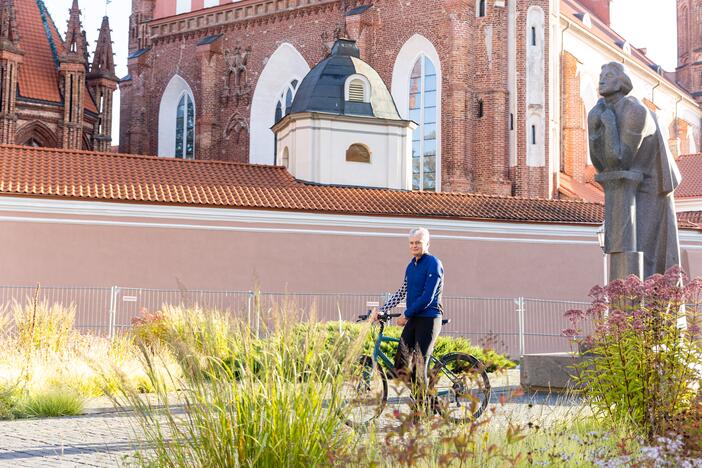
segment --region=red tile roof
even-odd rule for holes
[[[675,191],[675,198],[695,198],[702,197],[702,153],[697,154],[690,154],[681,156],[677,161],[678,166],[682,177],[681,183]]]
[[[135,202],[216,207],[308,211],[343,214],[427,217],[537,222],[600,224],[603,217],[603,205],[576,201],[529,199],[471,194],[415,192],[391,190],[311,185],[296,180],[282,167],[211,161],[187,161],[169,158],[0,145],[0,195],[48,197],[119,202]]]
[[[604,202],[604,193],[598,185],[593,183],[582,183],[575,180],[571,177],[563,173],[559,174],[559,192],[569,199],[574,199],[603,204]]]
[[[702,223],[702,211],[691,211],[687,212],[682,212],[678,213],[678,217],[680,224],[684,221],[689,222],[687,223],[693,224],[699,227]]]
[[[59,56],[63,53],[63,40],[46,9],[43,18],[37,0],[15,0],[16,20],[20,38],[19,47],[24,52],[23,63],[19,71],[19,93],[21,97],[57,103],[61,103],[62,99],[59,92],[59,74],[52,45],[55,49],[55,53]],[[96,107],[86,88],[84,92],[84,107],[93,112],[97,112]]]

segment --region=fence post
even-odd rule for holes
[[[117,295],[119,292],[120,288],[116,286],[112,286],[110,293],[110,304],[108,320],[109,320],[108,327],[108,332],[110,340],[114,339],[116,333],[115,329],[116,323]]]
[[[520,297],[517,299],[518,325],[519,349],[520,358],[524,356],[525,352],[525,302],[524,297]]]
[[[247,300],[247,322],[250,330],[252,327],[251,317],[252,309],[252,302],[254,294],[254,292],[250,290],[248,291]]]
[[[256,315],[256,337],[260,339],[260,323],[261,301],[261,293],[259,290],[258,295],[258,300],[256,304],[255,303]]]

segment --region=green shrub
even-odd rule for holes
[[[17,407],[19,392],[15,386],[4,386],[0,385],[0,420],[13,419],[18,416],[18,411]]]
[[[327,337],[320,327],[310,326],[304,334],[283,325],[260,340],[244,323],[232,322],[226,344],[229,356],[236,356],[226,363],[200,347],[202,343],[220,343],[218,319],[215,315],[204,314],[201,340],[195,341],[176,333],[165,334],[165,347],[160,349],[141,346],[143,361],[158,403],[166,408],[163,412],[152,407],[128,385],[121,386],[117,403],[134,407],[144,435],[153,449],[138,456],[141,463],[150,466],[318,466],[326,463],[329,451],[343,451],[351,439],[338,413],[339,389],[344,375],[330,371],[319,363],[339,363],[359,355],[363,337],[359,337],[354,354],[352,344],[346,350],[352,354],[341,356],[342,349],[325,347]],[[182,367],[184,378],[168,383],[174,377],[157,372],[157,364],[164,349],[172,350]],[[168,385],[180,387],[179,398],[185,401],[187,411],[183,415],[169,407]],[[163,417],[155,417],[156,410]]]
[[[483,362],[489,372],[514,368],[516,364],[504,356],[499,354],[492,350],[485,350],[480,347],[472,345],[470,341],[466,338],[444,335],[440,335],[437,340],[433,355],[439,357],[456,352],[471,354]],[[309,332],[310,327],[321,329],[326,336],[326,348],[345,347],[354,341],[364,329],[364,325],[347,322],[329,322],[327,323],[298,324],[294,329],[299,334],[304,334]],[[372,355],[377,334],[371,332],[364,342],[363,354]],[[385,342],[381,346],[382,351],[391,358],[395,355],[398,344]],[[400,338],[402,327],[392,326],[386,326],[384,334],[389,337]]]
[[[17,404],[17,413],[23,416],[34,417],[53,417],[79,415],[83,411],[84,405],[84,400],[76,393],[63,388],[52,388],[29,395],[23,395]]]
[[[175,342],[187,342],[194,352],[220,358],[225,358],[229,353],[228,345],[231,334],[231,325],[226,315],[213,310],[205,311],[199,307],[191,308],[185,308],[178,306],[163,305],[160,311],[152,312],[143,311],[141,315],[132,320],[131,334],[136,340],[145,345],[153,348],[165,344],[171,344]]]
[[[573,328],[564,331],[565,335],[575,337],[579,335],[578,325],[584,320],[593,320],[594,332],[589,336],[576,340],[581,349],[589,349],[589,358],[579,368],[579,380],[585,396],[599,415],[620,420],[629,419],[650,438],[664,434],[671,428],[671,421],[689,408],[694,395],[694,387],[700,383],[702,364],[702,342],[695,337],[699,332],[699,308],[702,304],[702,278],[689,281],[679,268],[673,267],[664,275],[653,275],[644,282],[632,275],[625,280],[614,281],[604,288],[596,287],[592,289],[593,305],[586,311],[570,310],[565,315],[574,323]],[[691,324],[688,328],[680,327],[680,321],[686,314]]]

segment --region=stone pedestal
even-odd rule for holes
[[[532,391],[550,391],[554,392],[565,391],[576,388],[574,377],[577,373],[577,367],[582,363],[585,358],[576,353],[543,353],[541,354],[528,354],[523,356],[520,365],[520,381],[521,385],[525,390]]]
[[[605,251],[609,256],[609,281],[626,278],[631,273],[643,278],[643,252],[637,251],[636,226],[636,194],[638,186],[643,179],[643,175],[635,171],[612,171],[599,173],[594,179],[604,188],[605,196]]]

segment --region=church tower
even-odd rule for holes
[[[129,48],[129,53],[131,54],[139,50],[149,47],[149,41],[147,27],[147,23],[153,19],[155,6],[155,0],[132,0],[132,13],[130,17]]]
[[[78,149],[83,149],[83,117],[85,94],[84,96],[86,72],[85,40],[80,19],[80,10],[78,6],[78,0],[73,0],[64,41],[64,53],[59,57],[60,84],[63,93],[64,103],[64,108],[62,126],[62,138],[63,148]]]
[[[19,47],[19,36],[16,23],[14,0],[0,0],[0,144],[14,144],[17,124],[16,102],[19,68],[24,54]]]
[[[698,103],[702,104],[702,0],[677,0],[678,47],[678,67],[676,71],[676,79],[678,83],[692,93]]]
[[[108,16],[103,18],[91,68],[87,76],[88,87],[97,106],[98,119],[93,132],[93,150],[98,151],[111,151],[111,138],[113,94],[117,87],[118,79],[115,73],[114,56],[112,48],[111,33]]]

